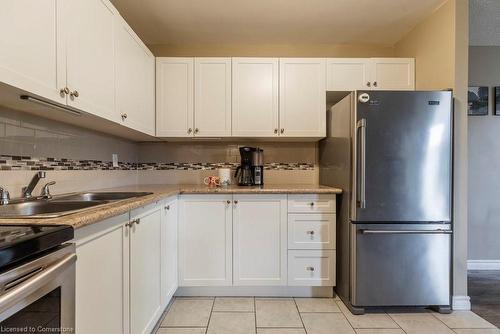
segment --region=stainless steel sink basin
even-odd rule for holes
[[[85,209],[99,205],[109,203],[106,201],[75,201],[43,200],[35,200],[33,201],[29,201],[4,205],[0,205],[0,218],[51,218],[66,215]]]
[[[60,200],[83,201],[87,202],[88,201],[112,201],[128,199],[133,198],[140,197],[152,194],[148,192],[87,192],[83,193],[80,193],[60,196],[56,199]]]

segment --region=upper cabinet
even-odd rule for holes
[[[68,105],[108,119],[116,121],[115,104],[115,92],[114,17],[116,11],[107,0],[72,0],[70,1],[61,1],[62,7],[63,24],[61,28],[65,35],[67,53],[66,58],[66,72],[67,82],[66,86],[69,90],[68,99]]]
[[[280,101],[279,106],[280,136],[291,137],[324,137],[326,134],[326,59],[306,58],[282,58],[280,61]]]
[[[155,57],[128,25],[120,16],[116,16],[115,21],[115,48],[116,70],[116,87],[115,91],[116,101],[116,116],[119,116],[119,120],[122,124],[151,135],[155,135]]]
[[[66,83],[65,64],[62,60],[66,57],[63,52],[61,30],[57,28],[61,19],[59,1],[55,0],[6,0],[1,2],[0,19],[0,81],[7,84],[60,103],[66,103],[66,94],[60,94],[60,90],[64,88]]]
[[[279,129],[278,88],[278,80],[279,62],[278,58],[233,58],[232,93],[232,135],[236,137],[271,137],[278,136]]]
[[[356,59],[348,58],[329,58],[327,61],[327,91],[373,90],[415,90],[415,60],[412,58],[360,58]]]
[[[194,91],[194,135],[203,137],[224,136],[231,136],[231,58],[195,58],[194,81],[195,86]]]
[[[157,58],[156,63],[156,135],[160,137],[191,137],[193,134],[194,89],[193,85],[194,77],[194,58]]]

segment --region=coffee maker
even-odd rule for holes
[[[237,181],[240,186],[244,186],[263,185],[263,150],[259,148],[249,147],[239,147],[240,155],[240,166],[238,166],[235,173],[235,177]]]
[[[235,174],[235,178],[237,179],[238,185],[243,186],[250,186],[254,185],[254,182],[252,168],[252,159],[255,148],[251,147],[239,147],[240,155],[240,166],[237,167]]]

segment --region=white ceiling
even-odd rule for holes
[[[500,0],[470,0],[469,6],[470,8],[470,37],[469,44],[475,46],[500,46]]]
[[[349,44],[359,43],[393,45],[419,22],[442,4],[445,0],[221,0],[111,0],[132,27],[147,44],[196,44],[200,43],[221,44],[252,44],[256,43],[289,44],[293,43],[306,44],[312,43]]]

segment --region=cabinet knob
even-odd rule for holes
[[[282,135],[284,133],[285,129],[283,127],[280,132]]]
[[[166,206],[165,207],[166,210],[170,210],[170,205],[168,205]]]
[[[75,90],[69,94],[71,95],[69,96],[74,97],[79,97],[79,92],[76,90]]]
[[[136,219],[135,222],[135,223],[139,225],[141,221],[140,219]]]
[[[377,81],[374,81],[373,86],[377,87]]]
[[[129,116],[125,113],[121,113],[122,122],[123,121]]]
[[[307,231],[307,235],[308,234],[312,236],[316,233],[313,231]]]
[[[196,135],[199,131],[199,129],[197,128],[195,128],[194,132]]]
[[[232,201],[228,200],[225,202],[229,205],[231,202]]]
[[[191,134],[192,132],[192,128],[189,128],[187,131],[188,134]]]
[[[314,205],[314,202],[311,202],[310,205],[312,207],[314,207],[315,203]]]
[[[368,81],[366,85],[369,87],[371,87],[371,83],[369,82]]]
[[[238,204],[238,200],[235,200],[234,203],[236,206]]]
[[[68,87],[65,87],[61,89],[60,90],[61,95],[67,94],[66,95],[70,93],[70,91]]]
[[[313,272],[315,269],[314,267],[306,267],[306,270],[309,271]]]
[[[274,134],[278,134],[278,129],[276,129],[278,128],[274,129]]]

